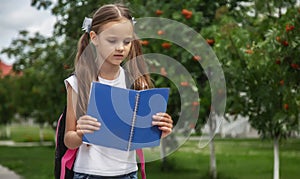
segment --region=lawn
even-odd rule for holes
[[[16,142],[40,142],[40,131],[43,135],[43,141],[54,141],[54,139],[55,131],[49,126],[45,127],[42,129],[37,125],[21,125],[16,124],[9,126],[10,130],[10,135],[8,138],[5,133],[6,129],[5,126],[0,126],[0,140],[12,140]]]
[[[258,139],[219,139],[215,141],[218,173],[219,179],[263,179],[272,178],[273,168],[273,150],[271,141],[261,141]],[[188,141],[174,153],[167,157],[167,162],[164,166],[164,171],[161,170],[162,162],[158,161],[151,162],[146,164],[147,177],[150,179],[160,179],[164,178],[181,179],[201,179],[208,178],[209,162],[209,148],[199,149],[197,141]],[[25,148],[17,147],[8,147],[0,146],[0,163],[10,168],[26,178],[31,179],[53,179],[53,173],[54,147],[29,147]],[[280,144],[280,173],[281,179],[294,179],[299,178],[300,173],[299,169],[300,159],[300,139],[291,139]]]

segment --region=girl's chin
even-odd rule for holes
[[[125,59],[115,59],[106,61],[108,63],[112,65],[120,66],[121,64],[124,60]]]

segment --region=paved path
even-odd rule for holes
[[[0,141],[0,146],[7,146],[22,147],[26,147],[41,146],[51,146],[55,144],[52,142],[42,142],[44,143],[36,142],[22,142],[6,141]]]
[[[12,171],[8,169],[7,168],[0,165],[0,179],[21,179],[21,177]]]

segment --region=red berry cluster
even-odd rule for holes
[[[293,31],[295,27],[293,25],[287,24],[285,30],[286,28],[286,32]]]
[[[186,19],[190,19],[191,18],[193,13],[191,13],[193,12],[186,9],[182,9],[182,13],[181,11],[182,15],[184,15]]]
[[[206,42],[211,46],[213,46],[215,42],[215,40],[213,39],[206,39]]]

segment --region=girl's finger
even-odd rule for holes
[[[91,125],[96,127],[100,127],[101,124],[96,120],[98,119],[88,116],[83,116],[82,118],[81,116],[77,122],[77,124],[82,125]]]
[[[173,124],[171,123],[164,122],[158,121],[152,121],[152,125],[155,126],[155,125],[161,127],[165,127],[173,129],[171,128],[173,128]]]
[[[100,125],[99,127],[91,125],[77,125],[77,130],[94,130],[92,131],[99,130],[100,129]]]

